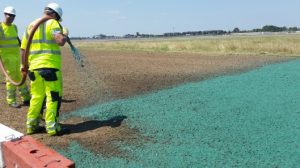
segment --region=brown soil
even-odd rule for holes
[[[67,48],[63,48],[63,63],[64,90],[63,103],[61,109],[61,113],[66,113],[95,103],[99,103],[121,98],[127,98],[131,96],[143,94],[193,81],[198,81],[226,74],[238,73],[259,67],[268,64],[294,59],[295,58],[262,56],[206,56],[197,54],[175,53],[159,53],[107,51],[94,51],[82,50],[81,52],[87,59],[84,69],[77,66],[70,53]],[[123,157],[127,157],[121,150],[111,144],[112,142],[119,141],[138,145],[142,145],[142,141],[151,141],[150,137],[142,137],[137,130],[133,130],[126,126],[126,118],[121,117],[112,119],[100,121],[83,118],[74,118],[62,122],[65,126],[71,129],[71,133],[60,137],[49,137],[46,133],[36,134],[32,136],[50,146],[67,146],[69,142],[74,140],[95,152],[108,156],[117,155]],[[23,107],[19,109],[14,109],[7,106],[5,99],[5,84],[2,83],[0,89],[0,113],[1,111],[0,123],[13,128],[20,132],[25,133],[26,114],[29,107]]]

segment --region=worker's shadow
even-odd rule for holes
[[[67,128],[70,129],[70,133],[69,134],[75,133],[79,133],[89,131],[102,127],[106,126],[115,127],[119,127],[121,124],[123,120],[127,118],[126,116],[116,116],[107,120],[101,121],[97,120],[93,120],[85,121],[81,123],[75,124],[62,124],[62,126]]]

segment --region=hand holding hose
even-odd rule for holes
[[[24,63],[26,62],[25,54],[25,50],[21,49],[21,62],[22,60],[21,65],[21,73],[27,75],[29,67],[28,68],[28,63]]]

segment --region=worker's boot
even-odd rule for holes
[[[16,102],[12,102],[14,103],[10,103],[9,106],[13,108],[20,108],[21,106]]]
[[[62,127],[59,131],[55,131],[57,132],[50,134],[52,133],[48,133],[48,135],[53,136],[63,136],[61,135],[69,134],[70,133],[70,129]]]
[[[27,128],[26,133],[28,135],[32,135],[32,134],[45,132],[46,128],[45,130],[45,127],[38,126],[34,128]]]

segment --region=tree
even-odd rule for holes
[[[239,33],[240,31],[241,30],[237,27],[233,29],[233,33]]]
[[[265,25],[267,26],[263,26],[262,31],[267,32],[279,32],[284,31],[284,27],[279,27],[272,25]]]
[[[296,27],[291,27],[287,30],[290,32],[294,32],[298,30],[298,28]]]

